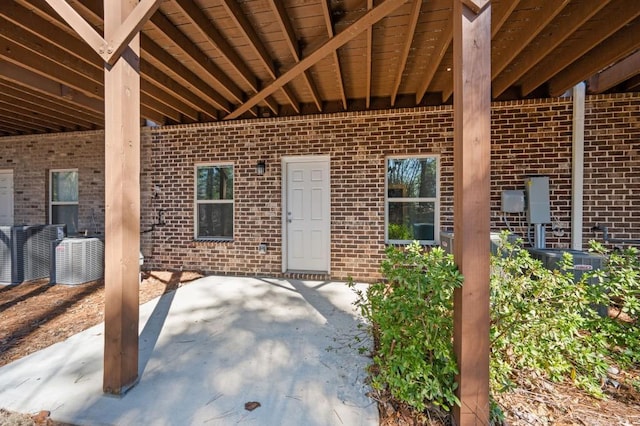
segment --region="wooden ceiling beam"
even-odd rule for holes
[[[636,51],[636,52],[608,68],[596,74],[588,80],[587,89],[589,93],[597,94],[602,93],[611,88],[639,74],[640,74],[640,51]]]
[[[232,80],[203,52],[183,33],[167,18],[162,13],[156,13],[149,21],[159,32],[186,55],[193,60],[194,65],[220,86],[220,90],[236,102],[244,102],[244,93],[233,80]]]
[[[339,56],[336,48],[333,52],[331,52],[336,73],[336,80],[343,108],[345,111],[347,108],[347,101]],[[328,0],[321,0],[322,11],[329,39],[332,39],[335,35],[333,24],[331,18],[331,11],[329,5]]]
[[[217,120],[217,115],[211,113],[211,109],[215,109],[213,105],[200,98],[193,92],[189,90],[184,86],[172,79],[172,78],[148,61],[142,59],[140,65],[143,81],[147,81],[156,86],[156,91],[160,88],[176,97],[179,100],[199,112],[200,118],[206,121],[212,121]]]
[[[544,58],[547,54],[555,49],[580,27],[595,15],[611,1],[609,0],[587,0],[586,2],[570,6],[572,13],[562,19],[554,30],[546,30],[541,33],[539,37],[535,40],[536,44],[531,46],[519,54],[516,61],[510,66],[509,71],[498,74],[494,79],[492,85],[492,96],[495,98],[499,96]]]
[[[300,58],[301,54],[299,46],[297,42],[297,38],[290,21],[289,21],[287,12],[281,0],[268,0],[271,9],[274,13],[281,31],[284,35],[285,41],[293,57],[297,59]]]
[[[539,7],[539,11],[531,22],[532,25],[525,26],[519,34],[510,36],[508,43],[502,48],[504,53],[492,61],[492,80],[505,69],[531,42],[535,38],[548,27],[547,26],[570,2],[570,0],[544,0]]]
[[[453,38],[453,22],[451,16],[447,22],[444,29],[441,33],[434,48],[434,54],[429,59],[426,65],[426,69],[423,75],[421,83],[416,93],[416,105],[420,103],[424,97],[427,90],[432,81],[435,74],[448,50],[450,49]]]
[[[372,76],[373,50],[373,25],[367,29],[366,34],[366,58],[365,62],[366,66],[366,84],[365,105],[366,109],[369,109],[371,104]],[[370,11],[373,7],[373,0],[367,0],[367,10]]]
[[[42,119],[34,118],[31,114],[18,112],[11,106],[3,105],[0,101],[0,115],[5,118],[9,119],[13,122],[19,123],[30,128],[36,129],[41,132],[60,132],[64,130],[63,126],[56,125],[52,125],[48,122],[44,123]]]
[[[254,74],[248,67],[245,62],[228,42],[204,13],[200,7],[192,0],[173,0],[173,3],[179,8],[182,13],[193,25],[196,30],[211,44],[215,47],[242,79],[253,91],[257,91],[259,84]]]
[[[632,78],[627,82],[625,84],[625,89],[628,91],[640,91],[640,75],[639,75]]]
[[[236,0],[222,0],[221,4],[235,25],[244,35],[249,41],[249,46],[267,71],[272,79],[277,78],[277,73],[275,65],[264,44],[243,12]]]
[[[309,68],[325,57],[363,32],[370,26],[382,19],[407,2],[407,0],[386,0],[365,14],[344,30],[316,48],[311,50],[311,53],[283,74],[278,78],[225,117],[227,120],[239,117],[245,112],[256,105],[268,96],[298,76],[305,70]]]
[[[34,120],[39,120],[39,122],[65,129],[76,129],[84,127],[85,129],[88,127],[79,124],[72,119],[64,118],[53,111],[37,106],[32,105],[27,102],[25,102],[21,99],[10,96],[3,92],[0,96],[0,109],[6,111],[30,117]]]
[[[626,26],[608,39],[594,48],[557,74],[549,81],[549,93],[553,96],[559,96],[576,84],[587,79],[599,71],[627,56],[637,50],[637,47],[640,42],[640,19],[637,19],[630,24]]]
[[[54,98],[87,110],[91,113],[102,116],[104,112],[104,106],[101,99],[87,96],[83,92],[76,90],[60,80],[56,80],[47,75],[43,75],[6,61],[0,59],[0,80],[4,80],[23,87],[27,87],[31,90]]]
[[[231,103],[225,98],[187,67],[163,49],[149,37],[143,33],[141,36],[141,48],[143,52],[153,58],[168,69],[175,73],[175,80],[192,90],[205,100],[215,106],[219,109],[227,113],[231,111]]]
[[[52,61],[59,65],[58,75],[66,75],[67,71],[75,73],[74,82],[79,75],[86,80],[84,84],[89,85],[89,81],[98,85],[99,98],[103,97],[103,73],[100,59],[95,55],[81,56],[80,53],[90,53],[90,49],[77,46],[79,53],[75,53],[77,56],[67,54],[68,46],[64,49],[58,46],[72,45],[79,40],[61,33],[52,37],[57,44],[50,43],[47,39],[37,39],[32,36],[28,36],[27,32],[0,16],[0,33],[4,37],[11,37],[25,47],[40,56],[43,60]],[[149,108],[159,112],[159,102],[164,103],[168,109],[165,115],[176,121],[180,122],[183,115],[197,120],[198,115],[195,110],[179,100],[169,97],[162,87],[153,86],[144,81],[142,85],[143,103],[150,101]],[[50,71],[49,67],[42,70]]]
[[[61,65],[60,63],[26,48],[0,35],[0,57],[5,59],[10,62],[25,68],[44,77],[49,77],[58,82],[74,89],[90,97],[98,99],[102,99],[103,88],[101,84],[96,82],[82,73],[76,72],[73,68]]]
[[[31,109],[44,115],[60,118],[63,122],[72,123],[84,128],[91,128],[98,124],[101,120],[86,116],[82,111],[72,109],[60,104],[44,98],[42,96],[38,96],[18,90],[13,86],[8,85],[0,80],[0,98],[4,97],[16,104],[22,104]]]
[[[15,120],[11,120],[0,116],[0,132],[10,133],[14,135],[18,135],[22,134],[33,133],[34,129],[23,123],[17,122]]]
[[[546,59],[542,60],[523,77],[521,87],[522,96],[526,96],[575,61],[579,59],[602,41],[608,38],[637,17],[640,13],[640,2],[636,1],[631,2],[623,0],[616,0],[606,8],[598,16],[599,24],[591,31],[582,37],[578,46],[574,44],[574,48],[568,51],[561,57],[547,53]]]
[[[519,4],[521,0],[512,0],[510,1],[499,3],[499,7],[494,7],[492,4],[492,26],[491,35],[492,39],[494,38]]]
[[[401,83],[413,41],[416,28],[422,5],[422,0],[413,0],[411,11],[409,17],[409,22],[405,32],[405,39],[399,63],[397,65],[396,73],[391,91],[391,105],[395,107],[395,103]]]
[[[36,107],[20,100],[21,99],[16,99],[3,93],[0,97],[0,110],[5,111],[9,111],[15,114],[19,114],[32,119],[34,123],[38,123],[42,125],[52,125],[64,129],[78,129],[80,126],[72,120],[65,119],[43,108]]]
[[[61,31],[55,25],[15,3],[10,11],[3,6],[1,12],[0,24],[4,18],[10,18],[12,23],[22,27],[20,31],[13,24],[2,25],[5,32],[9,32],[13,38],[29,40],[32,49],[39,49],[39,53],[54,61],[67,66],[76,71],[81,71],[94,81],[102,85],[103,75],[102,67],[104,62],[97,56],[92,54],[91,48],[85,43],[68,33]],[[198,120],[198,115],[194,110],[177,99],[173,100],[168,96],[164,86],[153,86],[145,79],[142,85],[144,94],[149,96],[143,96],[144,100],[155,99],[164,103],[169,109],[166,115],[175,120],[179,121],[179,117],[183,115]],[[154,103],[151,109],[158,111],[158,105]],[[41,38],[40,42],[33,40],[33,36]],[[163,83],[170,84],[166,77]],[[33,35],[31,37],[27,36],[27,32]]]
[[[270,7],[273,12],[281,31],[284,35],[285,41],[296,63],[300,62],[300,57],[301,53],[296,35],[285,8],[280,0],[269,0]],[[303,79],[312,96],[313,100],[319,111],[323,110],[318,91],[310,74],[306,70],[303,74]],[[286,90],[285,95],[294,109],[298,112],[300,110],[298,102],[290,89]],[[278,78],[274,74],[273,79]]]
[[[179,123],[183,122],[183,117],[187,117],[194,121],[198,120],[199,116],[197,111],[183,102],[177,99],[149,81],[145,79],[140,79],[141,101],[142,103],[152,107],[157,111],[162,113],[168,117]]]

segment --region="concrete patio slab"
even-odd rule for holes
[[[121,398],[103,395],[102,389],[103,324],[96,326],[55,345],[0,368],[0,407],[15,411],[28,413],[49,410],[53,419],[78,425],[220,425],[246,424],[259,425],[378,425],[377,405],[366,396],[365,369],[370,360],[358,354],[355,336],[365,335],[357,326],[363,322],[356,314],[352,305],[356,295],[343,283],[210,276],[201,279],[142,306],[140,312],[140,382]],[[260,406],[251,412],[245,409],[246,402],[259,402]]]

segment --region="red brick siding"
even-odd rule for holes
[[[167,226],[161,230],[153,243],[150,259],[153,265],[227,273],[244,273],[256,275],[279,275],[282,269],[282,203],[281,161],[284,156],[311,155],[329,155],[331,163],[331,275],[338,278],[355,277],[362,279],[376,279],[384,249],[384,158],[389,155],[412,154],[440,154],[442,159],[442,182],[452,182],[451,112],[448,108],[429,111],[405,111],[394,114],[349,114],[273,120],[261,120],[155,129],[152,133],[153,153],[151,166],[153,184],[163,188],[157,208],[164,209]],[[193,207],[194,163],[233,162],[235,175],[235,229],[233,242],[207,243],[193,241],[194,223]],[[451,211],[451,185],[444,187],[443,209]],[[264,176],[256,176],[255,165],[258,160],[266,160],[267,171]],[[268,243],[268,251],[265,256],[257,253],[260,242]]]
[[[331,275],[335,278],[377,279],[384,248],[384,160],[387,155],[440,154],[441,227],[451,229],[453,210],[453,148],[452,110],[448,107],[241,121],[144,129],[142,136],[142,228],[148,230],[158,219],[158,212],[162,208],[166,225],[141,235],[147,268],[194,269],[216,273],[262,275],[281,274],[281,160],[283,156],[309,155],[330,155],[331,161],[332,244]],[[559,228],[555,234],[549,225],[546,238],[549,246],[569,247],[570,241],[572,100],[558,99],[497,103],[492,106],[492,230],[505,229],[499,206],[502,189],[523,189],[523,178],[528,175],[549,175],[552,214]],[[640,230],[639,197],[640,95],[605,95],[587,98],[585,125],[585,156],[584,241],[599,236],[589,230],[596,223],[607,225],[615,238],[639,238]],[[98,229],[102,231],[104,211],[103,132],[77,133],[0,139],[0,168],[14,168],[16,223],[40,223],[46,220],[48,170],[52,168],[80,168],[80,229],[92,229],[91,210],[97,218]],[[204,162],[233,162],[235,174],[235,232],[233,242],[215,243],[193,242],[193,214],[194,164]],[[507,215],[515,231],[525,236],[524,215]],[[257,160],[266,160],[267,170],[264,176],[254,174]],[[263,242],[268,244],[267,255],[260,255],[256,247]]]
[[[79,188],[78,229],[104,232],[104,150],[103,145],[104,133],[101,131],[0,138],[0,169],[14,169],[14,223],[19,224],[37,224],[48,223],[49,171],[53,169],[62,169],[77,168],[79,176]]]
[[[599,96],[588,99],[585,114],[585,161],[584,214],[585,238],[600,238],[601,234],[591,232],[589,228],[596,224],[607,226],[612,238],[623,239],[640,239],[640,97],[636,96],[617,97]]]

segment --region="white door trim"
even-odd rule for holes
[[[282,227],[282,273],[288,272],[288,253],[287,198],[288,191],[287,184],[287,165],[293,163],[316,162],[323,162],[327,163],[329,171],[327,178],[327,183],[330,193],[331,189],[330,156],[326,155],[304,155],[300,156],[283,156],[281,159],[281,181],[282,189],[281,193]],[[327,247],[327,268],[326,273],[330,275],[331,255],[331,196],[329,196],[327,201],[329,204],[329,219],[327,222],[327,233],[329,240]]]

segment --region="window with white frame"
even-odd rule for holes
[[[50,206],[49,216],[51,224],[66,224],[68,234],[72,235],[78,232],[78,169],[66,169],[62,170],[50,170]]]
[[[439,230],[439,160],[437,156],[409,156],[405,157],[387,157],[386,162],[386,181],[385,242],[393,244],[407,243],[416,240],[423,244],[431,244],[436,242],[436,234]]]
[[[201,240],[233,240],[234,213],[234,178],[233,165],[227,164],[197,165],[195,172],[195,238]]]

